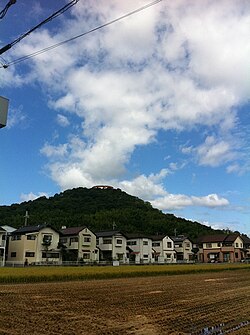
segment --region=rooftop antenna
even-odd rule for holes
[[[113,230],[117,227],[114,221],[113,223],[113,227],[112,225],[113,229]]]
[[[25,217],[25,224],[23,225],[27,226],[27,224],[29,217],[28,211],[26,211],[25,214],[24,219]]]
[[[177,235],[177,229],[175,227],[174,232],[175,238]]]

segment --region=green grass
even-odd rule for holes
[[[80,267],[59,267],[51,266],[15,268],[0,268],[0,283],[4,284],[25,283],[48,282],[84,280],[108,279],[117,278],[142,277],[168,275],[176,275],[200,273],[239,270],[250,269],[250,264],[188,264],[186,265],[154,265],[132,266],[122,266],[116,267],[108,266],[90,267],[86,266]]]

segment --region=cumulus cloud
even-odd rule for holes
[[[58,114],[57,117],[57,122],[60,126],[65,127],[69,126],[70,124],[70,123],[67,117],[61,114]]]
[[[198,197],[196,196],[189,196],[181,194],[167,194],[166,196],[159,198],[157,198],[151,202],[153,206],[162,210],[173,210],[180,209],[191,206],[198,206],[212,208],[220,207],[229,205],[229,201],[227,199],[219,197],[217,194],[212,194],[205,196]]]
[[[62,189],[77,186],[91,186],[100,182],[120,184],[126,191],[148,198],[151,194],[162,197],[153,202],[160,208],[181,208],[185,206],[201,206],[214,207],[227,205],[227,200],[214,194],[199,198],[180,194],[174,195],[168,194],[163,184],[153,175],[146,176],[142,174],[134,179],[126,180],[127,168],[133,153],[138,146],[145,146],[155,141],[159,131],[190,131],[206,126],[207,134],[204,143],[190,143],[189,147],[183,148],[181,152],[194,154],[199,165],[214,167],[230,162],[229,172],[233,171],[234,162],[237,158],[237,151],[229,135],[237,125],[237,115],[235,107],[244,104],[249,98],[249,80],[247,76],[249,65],[250,42],[249,37],[250,7],[247,1],[236,2],[232,0],[210,1],[181,1],[163,2],[153,7],[74,42],[68,47],[63,45],[58,53],[56,49],[31,60],[23,82],[36,81],[50,94],[49,105],[58,112],[57,121],[63,127],[69,126],[67,112],[78,116],[77,133],[70,133],[66,143],[52,144],[46,143],[40,151],[49,159],[48,167],[51,177]],[[131,0],[125,2],[109,1],[89,1],[74,6],[71,19],[62,21],[57,33],[42,30],[34,34],[15,50],[12,55],[19,56],[53,44],[92,28],[134,9],[137,5]],[[177,171],[180,166],[172,162],[168,171],[162,167],[164,178],[171,172]]]
[[[38,192],[38,194],[33,194],[35,193],[31,192],[27,194],[22,193],[20,196],[20,199],[22,202],[27,201],[34,200],[40,197],[45,196],[47,198],[50,196],[47,193],[43,192]]]

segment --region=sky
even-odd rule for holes
[[[79,0],[71,9],[32,33],[0,56],[0,95],[9,99],[8,125],[0,130],[0,205],[8,205],[34,199],[41,196],[50,197],[59,192],[76,187],[91,187],[95,185],[110,185],[151,203],[154,208],[216,228],[235,230],[250,235],[250,49],[250,2],[246,0],[205,0],[201,1],[191,0],[160,1],[153,3],[149,0]],[[17,0],[0,22],[0,47],[7,45],[65,5],[67,1],[38,0],[34,1]],[[109,25],[27,60],[11,64],[15,60],[89,31],[132,12],[138,9],[142,10]],[[11,63],[5,70],[2,65]],[[143,9],[148,3],[152,6]]]

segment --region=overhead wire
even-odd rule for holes
[[[10,43],[6,45],[0,49],[0,55],[7,51],[8,50],[14,45],[18,43],[23,39],[33,32],[37,29],[41,27],[45,24],[51,21],[57,17],[62,14],[76,4],[79,0],[73,0],[67,4],[54,13],[44,20],[34,27],[29,30],[25,33],[21,35],[16,39]],[[10,1],[14,1],[16,0],[12,0]]]
[[[16,0],[9,0],[9,1],[6,5],[2,11],[1,9],[0,15],[0,19],[3,19],[7,12],[10,7],[16,3]]]
[[[163,1],[164,0],[156,0],[154,1],[134,10],[123,15],[117,18],[107,22],[94,28],[80,34],[58,43],[45,48],[39,50],[35,52],[19,58],[3,65],[2,68],[8,68],[9,66],[17,64],[21,62],[37,56],[43,53],[47,52],[60,46],[75,40],[79,38],[87,35],[103,28],[122,20],[126,18],[142,11],[159,3]]]

